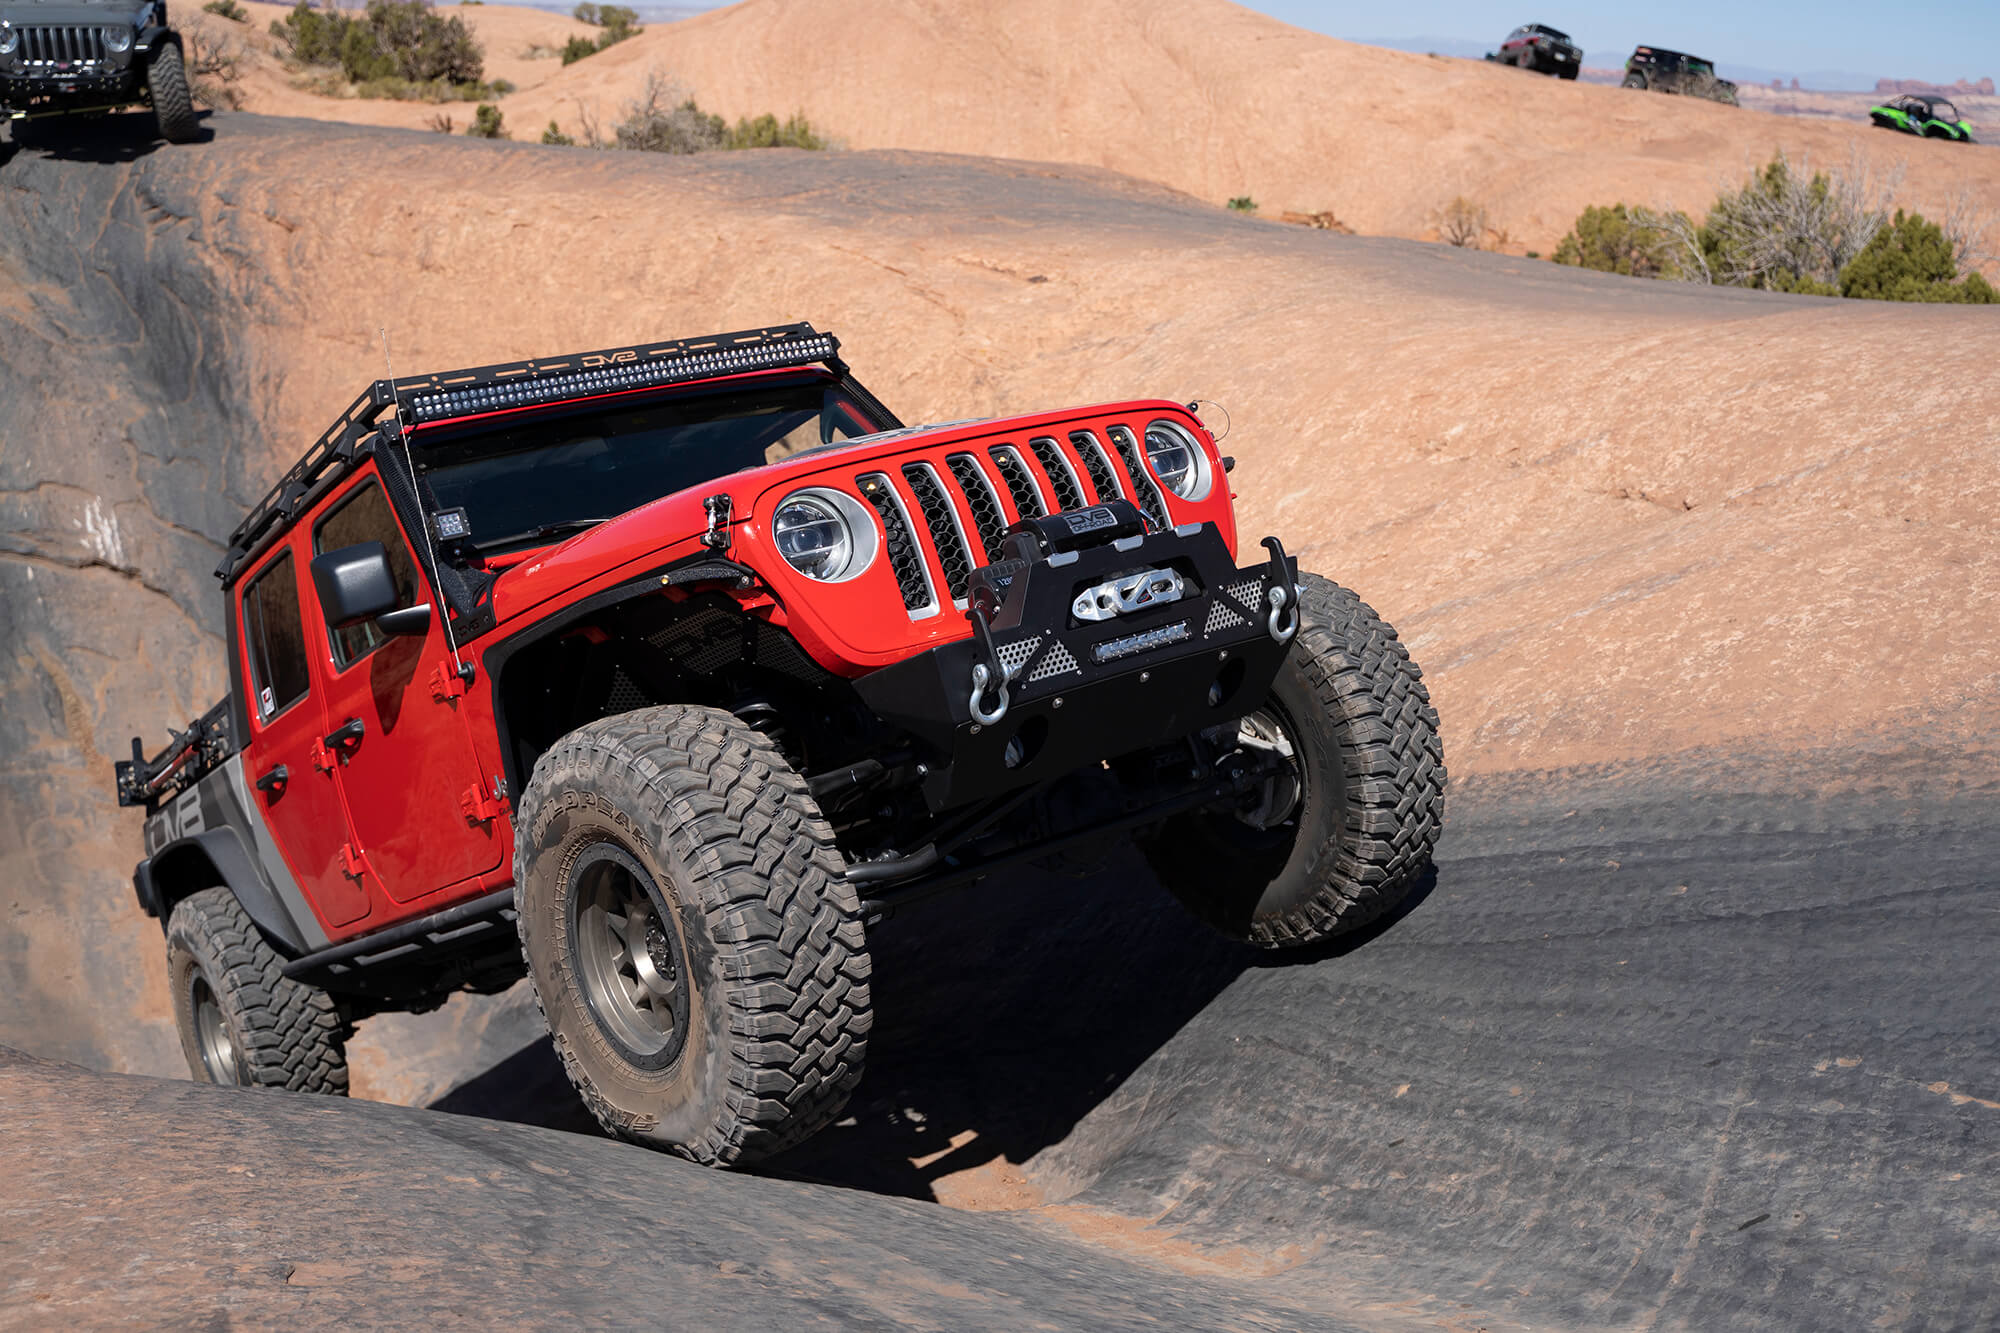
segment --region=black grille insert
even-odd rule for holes
[[[1125,498],[1108,458],[1093,434],[1087,431],[1077,431],[1070,434],[1071,444],[1082,459],[1100,503],[1115,498]]]
[[[1030,447],[1052,484],[1060,511],[1066,512],[1084,508],[1086,504],[1080,485],[1060,447],[1054,439],[1038,438],[1030,441]]]
[[[1137,443],[1130,430],[1120,424],[1108,427],[1107,432],[1139,494],[1139,504],[1156,529],[1163,532],[1172,526],[1162,495],[1140,455]]]
[[[968,453],[948,456],[947,463],[974,519],[975,526],[988,564],[999,562],[1002,557],[1001,542],[1007,522],[996,493],[977,459]]]
[[[903,469],[903,475],[918,503],[945,578],[948,594],[954,602],[964,601],[968,577],[973,566],[972,559],[943,486],[934,470],[927,464],[907,464]]]
[[[1029,469],[1016,450],[1009,445],[990,449],[990,455],[1009,491],[1017,512],[1024,518],[1044,517],[1047,511]]]
[[[886,550],[906,608],[914,613],[933,605],[933,600],[923,560],[888,477],[882,474],[865,474],[855,479],[861,494],[875,510],[883,523]]]

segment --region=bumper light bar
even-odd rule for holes
[[[1154,629],[1104,641],[1093,646],[1091,654],[1094,663],[1102,664],[1187,640],[1191,637],[1189,622],[1183,621]]]

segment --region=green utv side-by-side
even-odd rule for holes
[[[1872,108],[1869,112],[1873,125],[1926,137],[1969,143],[1973,142],[1970,123],[1964,120],[1953,103],[1940,97],[1917,95],[1906,95]]]
[[[175,144],[193,142],[200,134],[179,34],[170,27],[164,0],[85,0],[68,3],[46,3],[41,0],[0,0],[0,122],[13,121],[15,139],[25,140],[25,128],[68,117],[100,114],[139,105],[152,107],[162,137]]]

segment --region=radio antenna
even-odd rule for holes
[[[440,605],[438,614],[452,659],[455,673],[461,682],[470,682],[472,672],[461,656],[456,640],[448,597],[445,592],[432,535],[432,518],[425,509],[421,482],[416,471],[409,441],[408,426],[404,419],[399,389],[394,374],[386,325],[380,331],[387,372],[396,411],[397,436],[402,445],[417,507],[429,569]]]

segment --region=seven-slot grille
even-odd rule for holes
[[[1163,496],[1146,468],[1132,432],[1121,425],[1106,431],[1125,469],[1121,474],[1096,432],[1081,430],[1071,433],[1066,445],[1047,437],[990,447],[982,454],[956,451],[941,462],[915,461],[900,465],[900,488],[883,472],[862,473],[855,478],[858,489],[883,521],[888,557],[906,608],[915,619],[936,613],[944,599],[963,606],[972,569],[1001,559],[1001,542],[1010,517],[1000,498],[1004,493],[1018,515],[1033,517],[1083,508],[1101,499],[1132,499],[1158,531],[1172,526]],[[944,598],[939,596],[924,555],[926,547],[944,576]]]
[[[73,26],[33,26],[21,28],[20,58],[30,65],[67,64],[95,64],[104,62],[105,54],[101,30],[95,27]]]

